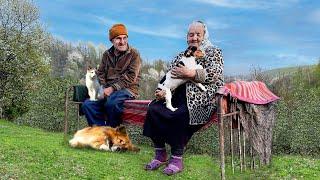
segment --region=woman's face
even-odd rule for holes
[[[194,25],[189,28],[189,31],[187,35],[187,42],[189,46],[194,46],[199,47],[204,37],[204,27],[201,25]]]

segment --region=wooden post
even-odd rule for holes
[[[246,153],[246,144],[245,140],[246,142],[244,130],[242,131],[243,139],[243,167],[245,171],[246,169],[246,159],[245,161]]]
[[[231,163],[233,175],[235,170],[234,163],[234,151],[233,146],[234,148],[233,143],[233,126],[232,128],[233,121],[233,117],[235,116],[231,115],[229,119],[230,119],[229,125],[230,127],[230,143],[231,159]],[[234,103],[231,103],[229,112],[228,113],[228,114],[236,112],[235,105],[234,107]],[[234,99],[230,97],[230,101],[233,102],[234,100]]]
[[[77,130],[79,130],[80,118],[80,104],[81,106],[80,102],[78,105],[77,103]]]
[[[223,97],[222,95],[218,95],[218,110],[217,115],[218,113],[219,129],[219,134],[220,152],[220,161],[221,179],[224,180],[225,180],[225,162],[224,145],[224,127],[223,123],[222,106],[222,101]]]
[[[238,124],[238,139],[239,147],[238,145],[239,149],[239,153],[240,167],[240,168],[241,173],[243,169],[243,165],[242,162],[243,164],[242,159],[242,152],[241,137],[241,129],[240,118],[237,118]]]
[[[230,142],[231,156],[231,162],[233,175],[235,170],[234,165],[234,156],[233,141],[233,136],[232,121],[232,117],[230,117]]]
[[[251,170],[255,169],[254,168],[254,157],[252,143],[250,146],[251,162],[250,165],[251,163]]]
[[[70,87],[66,90],[65,95],[65,104],[64,113],[65,111],[64,123],[65,127],[64,128],[64,141],[68,140],[67,139],[68,129],[68,107],[69,95],[68,97],[69,91],[70,91],[72,87]]]

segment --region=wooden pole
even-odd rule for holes
[[[77,104],[77,130],[79,130],[80,126],[79,128],[80,122],[80,108],[81,104]]]
[[[220,152],[220,161],[221,179],[224,180],[225,180],[225,162],[224,145],[224,127],[223,123],[222,106],[222,101],[223,97],[222,95],[218,95],[218,113],[219,129],[219,134]]]
[[[230,117],[230,142],[231,156],[231,162],[233,175],[235,170],[234,165],[234,156],[233,141],[233,136],[232,121],[232,117]]]
[[[68,107],[69,95],[68,97],[69,91],[70,91],[72,87],[70,87],[66,90],[65,95],[65,103],[64,114],[65,112],[64,121],[64,126],[65,124],[64,131],[64,141],[68,140],[67,139],[68,129]]]
[[[251,161],[251,169],[254,170],[255,163],[254,162],[254,157],[252,143],[250,147]]]
[[[246,153],[246,142],[244,130],[242,130],[243,140],[243,167],[245,171],[246,169],[246,159],[245,161]]]
[[[239,145],[239,152],[240,166],[240,170],[242,173],[243,167],[243,166],[242,162],[243,164],[242,159],[242,152],[241,137],[241,129],[240,118],[237,118],[238,124],[238,139],[239,143],[238,141]]]

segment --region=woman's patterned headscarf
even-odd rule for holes
[[[205,49],[207,49],[207,47],[212,46],[210,47],[215,47],[211,42],[209,39],[209,34],[206,24],[201,21],[194,21],[189,25],[188,32],[191,26],[195,26],[202,25],[204,28],[204,38],[200,45],[200,47],[199,47],[201,51],[205,52]]]

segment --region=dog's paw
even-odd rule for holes
[[[71,139],[69,142],[70,146],[73,147],[77,147],[78,141],[74,140],[76,139]]]
[[[121,148],[117,146],[112,146],[111,149],[112,152],[119,151],[120,151]]]
[[[167,102],[166,107],[167,108],[172,111],[173,111],[173,112],[177,110],[179,108],[174,108],[171,104],[171,103],[168,104]]]
[[[99,149],[102,150],[106,151],[110,151],[110,149],[106,144],[102,144]]]
[[[179,108],[169,108],[170,110],[174,112],[175,111]]]

